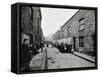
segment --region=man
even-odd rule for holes
[[[41,51],[43,51],[44,44],[41,40],[40,45]]]
[[[29,40],[28,39],[24,39],[23,42],[22,46],[21,47],[21,71],[29,71],[30,70],[29,65],[31,58],[30,49],[29,44]]]
[[[39,53],[38,51],[39,47],[38,43],[36,41],[33,45],[33,55],[35,55]]]

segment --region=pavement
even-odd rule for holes
[[[47,60],[47,55],[46,48],[48,47],[44,47],[42,52],[41,53],[41,49],[37,51],[39,52],[37,55],[33,56],[30,62],[30,66],[31,70],[38,70],[47,69],[47,62],[46,64]]]
[[[39,70],[44,68],[44,59],[45,57],[43,52],[40,52],[40,53],[34,56],[30,62],[30,66],[31,70],[38,70],[39,68]]]
[[[91,56],[78,52],[75,52],[74,50],[73,54],[80,57],[81,58],[82,58],[91,62],[94,62],[95,64],[95,58],[94,58]]]

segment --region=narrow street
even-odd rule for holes
[[[20,46],[20,54],[16,54],[21,56],[19,62],[21,67],[20,68],[21,72],[27,71],[42,70],[53,69],[72,68],[91,67],[96,67],[97,63],[97,48],[96,33],[97,35],[96,28],[96,15],[95,10],[91,9],[92,10],[85,10],[78,8],[74,9],[70,8],[63,9],[59,7],[60,8],[52,8],[44,7],[46,8],[39,6],[41,7],[34,7],[33,5],[31,6],[22,6],[21,9],[21,24],[20,41],[21,39]],[[14,48],[16,48],[16,44],[15,47],[11,47]]]
[[[57,48],[53,47],[48,47],[47,50],[47,56],[48,60],[47,58],[48,64],[48,69],[53,69],[66,68],[70,68],[83,67],[91,67],[95,66],[95,64],[87,61],[81,58],[70,53],[61,53]]]

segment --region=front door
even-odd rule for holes
[[[76,49],[76,45],[75,47],[76,43],[76,37],[73,37],[73,47],[75,51]]]

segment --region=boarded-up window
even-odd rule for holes
[[[84,22],[84,18],[81,18],[79,21],[79,31],[80,31],[85,29]]]

